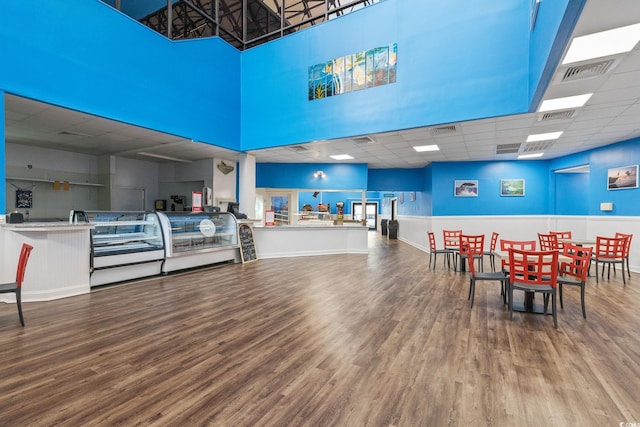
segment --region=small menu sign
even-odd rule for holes
[[[257,257],[253,235],[253,229],[251,225],[252,224],[242,223],[239,226],[239,236],[240,250],[242,263],[250,262],[257,260]]]

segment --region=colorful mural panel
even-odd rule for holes
[[[315,100],[372,87],[384,85],[396,82],[397,52],[397,43],[359,52],[332,60],[325,63],[309,66],[308,100]]]

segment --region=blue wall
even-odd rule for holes
[[[242,56],[242,146],[245,150],[438,124],[529,111],[529,0],[506,0],[479,3],[475,0],[463,0],[456,2],[454,14],[451,2],[446,0],[389,0],[244,52]],[[308,67],[339,57],[395,42],[398,46],[397,83],[312,101],[307,100]]]
[[[218,38],[172,42],[98,0],[65,0],[64,5],[53,1],[0,1],[0,51],[6,60],[0,68],[0,88],[10,93],[144,127],[233,149],[240,149],[240,53]]]
[[[529,215],[550,214],[548,167],[548,161],[513,161],[509,162],[454,162],[433,164],[433,216],[454,215]],[[500,179],[525,179],[525,197],[506,197],[500,196]],[[454,197],[454,184],[454,180],[478,180],[478,197]]]
[[[367,190],[367,164],[302,164],[280,163],[256,163],[256,188],[276,188],[322,190]],[[321,170],[327,175],[323,178],[314,178],[314,172]]]

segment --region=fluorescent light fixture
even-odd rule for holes
[[[566,64],[622,53],[631,51],[640,40],[640,23],[631,25],[591,34],[574,38],[571,43],[566,55],[562,63]]]
[[[169,156],[166,156],[158,154],[145,152],[139,152],[135,154],[137,154],[150,157],[167,160],[186,163],[191,163],[191,161],[177,158]]]
[[[560,132],[552,132],[548,133],[538,134],[529,135],[527,138],[526,142],[533,142],[550,140],[557,139],[562,135],[563,131],[558,131]]]
[[[353,159],[353,157],[347,154],[342,154],[338,155],[331,155],[330,157],[336,160],[346,160]]]
[[[594,93],[585,94],[560,98],[544,100],[537,111],[542,112],[567,109],[581,107],[585,105],[585,104]]]
[[[543,156],[545,154],[542,152],[540,153],[536,153],[519,155],[517,158],[520,159],[524,159],[539,158]]]
[[[415,151],[420,152],[439,151],[439,149],[438,145],[426,145],[422,146],[415,146],[413,147]]]

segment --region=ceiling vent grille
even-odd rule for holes
[[[527,143],[521,152],[526,153],[543,151],[545,150],[552,146],[555,142],[555,140],[552,140],[548,141],[543,141]]]
[[[353,141],[357,144],[365,144],[374,143],[375,141],[371,138],[367,136],[362,136],[364,137],[358,137],[352,138],[352,142]]]
[[[573,118],[577,110],[571,109],[572,110],[557,111],[544,113],[538,116],[538,121],[542,122],[542,121],[565,120]]]
[[[567,68],[563,75],[561,81],[565,82],[567,81],[571,81],[604,75],[610,70],[616,59],[611,59],[609,60],[601,61],[584,64]]]
[[[496,154],[511,154],[518,153],[521,145],[520,143],[515,143],[513,144],[501,144],[497,145],[496,150]]]
[[[455,134],[457,130],[455,125],[446,125],[448,126],[443,126],[432,128],[431,129],[431,134],[434,136],[439,136]]]
[[[305,147],[301,146],[297,145],[299,146],[295,146],[289,147],[290,150],[296,152],[304,152],[309,150]]]

